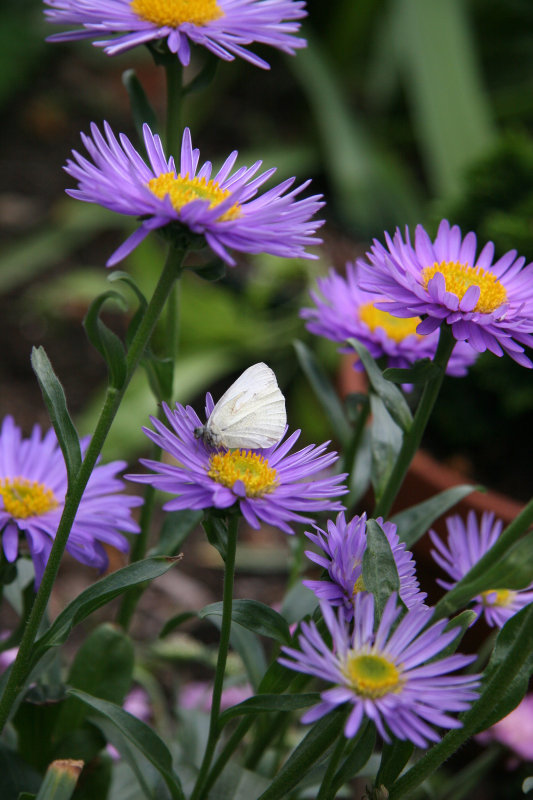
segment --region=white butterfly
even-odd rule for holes
[[[278,386],[274,372],[265,363],[257,363],[244,371],[217,402],[205,425],[194,430],[195,436],[204,440],[211,447],[223,447],[227,449],[258,449],[271,447],[281,439],[285,431],[287,419],[285,405],[285,399]]]

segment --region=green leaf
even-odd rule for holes
[[[362,573],[365,590],[371,592],[374,596],[377,617],[380,618],[386,603],[392,592],[399,593],[400,583],[395,561],[389,542],[381,526],[374,519],[368,519],[366,526],[366,538],[367,542],[362,563]]]
[[[219,720],[221,726],[225,725],[229,720],[237,716],[267,712],[291,711],[296,710],[314,705],[318,703],[320,699],[320,694],[316,692],[311,693],[293,694],[279,695],[281,694],[260,694],[250,698],[228,709],[221,714]]]
[[[196,612],[184,612],[170,618],[163,626],[159,635],[159,638],[164,638],[172,632],[183,623],[189,620],[197,617]]]
[[[376,739],[376,731],[375,727],[372,723],[368,723],[364,728],[361,736],[357,735],[351,747],[351,751],[346,757],[343,763],[335,775],[333,782],[333,789],[336,790],[343,785],[354,776],[363,769],[372,755]]]
[[[392,522],[397,525],[397,532],[400,540],[406,544],[407,549],[411,548],[429,529],[433,522],[441,516],[470,493],[479,489],[479,487],[465,484],[445,490],[427,500],[398,513],[391,518]]]
[[[78,650],[71,666],[67,680],[67,684],[90,694],[121,705],[132,683],[134,660],[134,648],[130,637],[121,629],[109,623],[104,623],[91,632]],[[74,698],[68,698],[62,705],[55,725],[54,734],[57,739],[80,726],[87,713],[87,706]]]
[[[233,600],[232,609],[232,620],[257,634],[271,638],[283,644],[288,644],[291,640],[288,624],[284,618],[270,607],[256,600]],[[223,602],[216,602],[206,606],[198,612],[201,618],[213,615],[222,617],[223,611]]]
[[[17,798],[20,792],[24,791],[33,792],[37,792],[41,783],[42,778],[39,772],[25,762],[17,752],[7,746],[4,742],[0,742],[0,797],[9,800],[12,798]]]
[[[395,368],[388,368],[383,371],[383,377],[390,382],[398,384],[412,384],[417,385],[426,383],[440,375],[440,369],[434,362],[427,358],[415,362],[412,367],[407,369]]]
[[[148,99],[143,87],[132,68],[123,72],[122,77],[122,81],[127,91],[129,97],[133,121],[140,142],[144,144],[143,131],[143,126],[146,122],[155,135],[158,131],[158,123],[156,114]]]
[[[335,741],[342,732],[347,712],[343,708],[334,710],[314,724],[301,742],[287,759],[267,790],[257,800],[276,800],[283,797],[296,787],[302,778],[313,764],[318,760],[325,757],[327,750]]]
[[[531,565],[533,561],[533,532],[530,532],[510,548],[499,561],[477,578],[457,585],[441,601],[443,609],[448,614],[450,609],[459,608],[469,602],[472,598],[485,591],[501,589],[516,590],[523,589],[531,584]]]
[[[412,116],[416,123],[417,138],[423,145],[422,153],[434,192],[439,197],[452,197],[463,190],[465,169],[493,148],[496,136],[486,88],[480,76],[482,72],[467,6],[462,0],[450,0],[434,3],[423,0],[395,0],[391,4],[394,35],[400,70],[403,74]],[[465,121],[460,127],[454,123],[459,118]]]
[[[533,605],[530,604],[508,620],[498,634],[492,655],[483,677],[483,690],[482,697],[489,700],[493,691],[502,687],[499,681],[500,674],[504,671],[509,659],[513,659],[513,651],[520,647],[522,658],[522,663],[519,669],[510,681],[505,681],[506,691],[494,704],[487,703],[489,713],[481,718],[475,730],[476,733],[493,725],[513,710],[522,699],[528,688],[530,678],[533,671]]]
[[[50,627],[35,644],[32,663],[36,663],[46,650],[61,644],[66,640],[73,627],[99,608],[121,594],[130,587],[153,580],[168,571],[180,559],[157,556],[135,562],[104,577],[85,590],[58,615]]]
[[[208,513],[201,522],[209,542],[220,554],[225,562],[227,550],[227,527],[224,521],[213,514]]]
[[[204,65],[198,74],[188,83],[183,88],[183,95],[198,92],[208,87],[213,81],[219,62],[219,58],[208,51],[204,55]]]
[[[384,743],[383,746],[380,766],[375,781],[375,785],[389,787],[402,771],[409,760],[414,750],[414,745],[411,741],[395,739],[390,743]]]
[[[131,275],[125,272],[119,270],[115,270],[107,276],[110,282],[121,281],[125,283],[133,291],[137,298],[139,304],[135,313],[132,317],[129,323],[125,338],[127,347],[129,347],[134,337],[140,323],[144,315],[148,303],[145,296]]]
[[[78,435],[67,409],[66,400],[63,388],[54,371],[43,347],[33,347],[31,357],[31,363],[38,380],[48,412],[64,457],[70,486],[77,475],[81,466],[81,450]]]
[[[150,387],[157,401],[166,400],[170,401],[172,395],[174,372],[174,362],[172,358],[168,357],[159,358],[151,352],[146,352],[142,363],[147,375]]]
[[[291,624],[301,621],[304,617],[312,615],[317,607],[318,603],[316,595],[299,581],[290,589],[284,598],[282,604],[281,613],[288,623]]]
[[[112,800],[111,795],[109,793],[113,776],[114,768],[114,761],[109,753],[103,749],[85,768],[80,780],[76,788],[75,800],[94,800],[98,798],[102,800]],[[117,797],[121,796],[117,793]]]
[[[71,688],[67,692],[85,703],[112,723],[128,741],[132,743],[153,765],[163,778],[174,800],[186,800],[178,777],[172,772],[172,757],[166,745],[153,729],[137,718],[127,712],[119,706],[90,695],[82,691]]]
[[[372,394],[370,398],[371,404],[372,420],[370,430],[371,469],[371,479],[376,497],[379,500],[394,466],[402,445],[402,432],[392,418],[380,397]]]
[[[79,775],[83,767],[83,761],[70,760],[61,760],[52,762],[47,769],[45,776],[38,793],[36,800],[70,800],[75,789]]]
[[[351,437],[351,427],[347,420],[339,398],[327,375],[317,361],[311,350],[302,341],[296,340],[293,343],[300,366],[307,378],[328,419],[337,440],[342,443],[347,444]]]
[[[350,338],[346,341],[357,353],[365,369],[372,387],[377,395],[380,397],[392,418],[401,429],[406,433],[410,430],[413,420],[411,412],[401,391],[389,381],[385,379],[378,365],[365,347],[356,339]]]
[[[149,555],[160,555],[173,556],[177,555],[181,547],[188,536],[200,522],[203,516],[203,511],[185,509],[179,511],[167,512],[162,526],[160,535],[157,544],[149,551]]]
[[[90,306],[83,322],[89,340],[101,355],[108,366],[111,385],[120,389],[123,385],[126,378],[127,371],[125,350],[120,338],[105,325],[100,318],[101,309],[106,302],[113,301],[123,310],[127,307],[123,296],[117,292],[111,290],[98,296]]]

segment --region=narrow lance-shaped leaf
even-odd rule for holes
[[[36,642],[33,653],[32,663],[36,663],[47,649],[60,645],[66,640],[72,628],[96,610],[131,587],[154,579],[165,573],[181,559],[156,556],[131,564],[106,576],[85,590],[58,615],[50,627]]]
[[[339,442],[347,443],[351,437],[351,430],[336,392],[323,369],[317,362],[313,353],[303,342],[296,340],[294,346],[299,363],[324,411]]]
[[[111,722],[121,733],[128,740],[150,761],[162,776],[174,800],[186,800],[179,779],[172,769],[172,757],[166,745],[152,728],[117,705],[72,688],[68,690],[68,694],[79,699]]]
[[[397,525],[397,532],[400,539],[409,550],[429,529],[433,522],[473,491],[479,490],[479,487],[464,484],[445,490],[427,500],[400,512],[392,517],[391,521]]]
[[[291,754],[267,790],[257,800],[277,800],[287,795],[292,789],[296,787],[302,778],[313,764],[320,759],[325,757],[329,748],[341,733],[345,720],[346,712],[343,708],[331,712],[312,727],[298,746]]]
[[[125,381],[127,372],[125,351],[122,343],[118,336],[106,326],[100,318],[100,313],[104,304],[111,300],[124,309],[126,306],[124,298],[118,292],[108,291],[96,298],[90,306],[83,322],[89,340],[102,356],[108,367],[111,385],[117,388],[121,388]]]
[[[373,594],[379,618],[392,591],[399,593],[400,583],[395,561],[389,542],[381,526],[374,519],[367,520],[366,533],[367,542],[362,564],[362,573],[365,590]]]
[[[38,380],[49,415],[65,460],[69,485],[70,486],[77,476],[81,465],[81,452],[79,438],[68,411],[63,388],[53,369],[46,353],[43,347],[33,347],[31,357],[31,363]]]
[[[320,701],[320,694],[316,692],[312,693],[292,694],[271,694],[273,695],[262,694],[254,696],[228,709],[222,713],[219,720],[219,724],[223,726],[231,719],[238,716],[268,712],[291,711],[296,710],[314,705]]]
[[[397,384],[413,384],[418,385],[426,383],[440,375],[440,370],[439,366],[429,359],[425,358],[415,362],[412,367],[403,369],[401,368],[388,368],[383,371],[383,377],[390,382]]]
[[[371,479],[377,501],[379,499],[387,484],[388,479],[393,469],[402,445],[402,432],[392,418],[380,397],[372,393],[371,398],[372,421],[370,431],[371,469]]]
[[[157,134],[158,128],[158,122],[155,112],[148,99],[143,87],[133,69],[128,69],[123,72],[122,77],[122,81],[128,93],[134,124],[140,144],[144,142],[143,135],[143,126],[146,122],[152,131]]]
[[[413,420],[411,412],[401,391],[389,381],[385,379],[379,367],[367,349],[357,339],[349,338],[347,341],[349,345],[353,347],[361,360],[364,366],[373,389],[382,400],[393,419],[401,429],[406,432],[410,430]]]
[[[284,644],[288,644],[291,640],[288,624],[282,616],[267,605],[254,600],[234,600],[232,606],[232,620],[257,634],[272,638]],[[204,617],[212,615],[222,617],[223,611],[223,602],[216,602],[208,605],[199,611],[199,616]]]

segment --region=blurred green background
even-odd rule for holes
[[[303,428],[306,442],[332,435],[296,363],[292,342],[296,337],[307,341],[333,376],[341,363],[332,343],[310,339],[297,315],[318,273],[363,254],[370,240],[397,226],[423,224],[433,233],[442,216],[495,242],[498,254],[512,247],[533,260],[533,4],[527,0],[308,0],[309,16],[302,29],[310,44],[294,58],[254,46],[273,66],[267,73],[241,61],[220,64],[208,90],[188,97],[183,116],[204,159],[220,162],[232,149],[239,149],[241,164],[262,158],[267,166],[278,166],[277,177],[313,178],[313,190],[324,192],[327,202],[320,261],[286,261],[268,257],[243,258],[215,285],[188,273],[183,281],[181,358],[175,381],[175,399],[202,407],[201,394],[227,386],[230,377],[256,360],[269,361],[289,399],[289,425]],[[0,256],[0,413],[13,413],[26,430],[37,420],[47,425],[44,409],[28,363],[31,344],[44,344],[66,389],[69,403],[82,432],[89,432],[101,399],[105,372],[99,357],[84,340],[80,323],[90,301],[107,287],[105,260],[136,223],[63,196],[71,182],[61,169],[72,148],[80,148],[79,131],[106,118],[116,130],[135,136],[121,75],[133,66],[160,116],[164,110],[164,76],[142,48],[112,59],[87,42],[68,45],[48,45],[43,39],[55,30],[44,23],[41,1],[20,0],[0,6],[0,106],[2,110],[0,220],[4,242]],[[528,456],[518,461],[515,445],[532,434],[533,386],[530,373],[507,359],[482,357],[466,379],[447,381],[427,441],[442,458],[459,455],[478,478],[524,498],[530,494]],[[155,409],[144,375],[135,378],[108,443],[106,456],[133,458],[145,447],[140,428]],[[156,237],[145,243],[123,265],[148,293],[160,270],[164,250]],[[106,320],[118,331],[125,329],[121,314],[109,310]],[[205,53],[196,51],[187,79],[201,68]]]

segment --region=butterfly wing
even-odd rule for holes
[[[245,370],[223,395],[215,406],[206,425],[207,431],[227,449],[241,448],[267,448],[278,442],[283,435],[286,425],[285,399],[278,386],[274,372],[265,363],[258,363]]]

